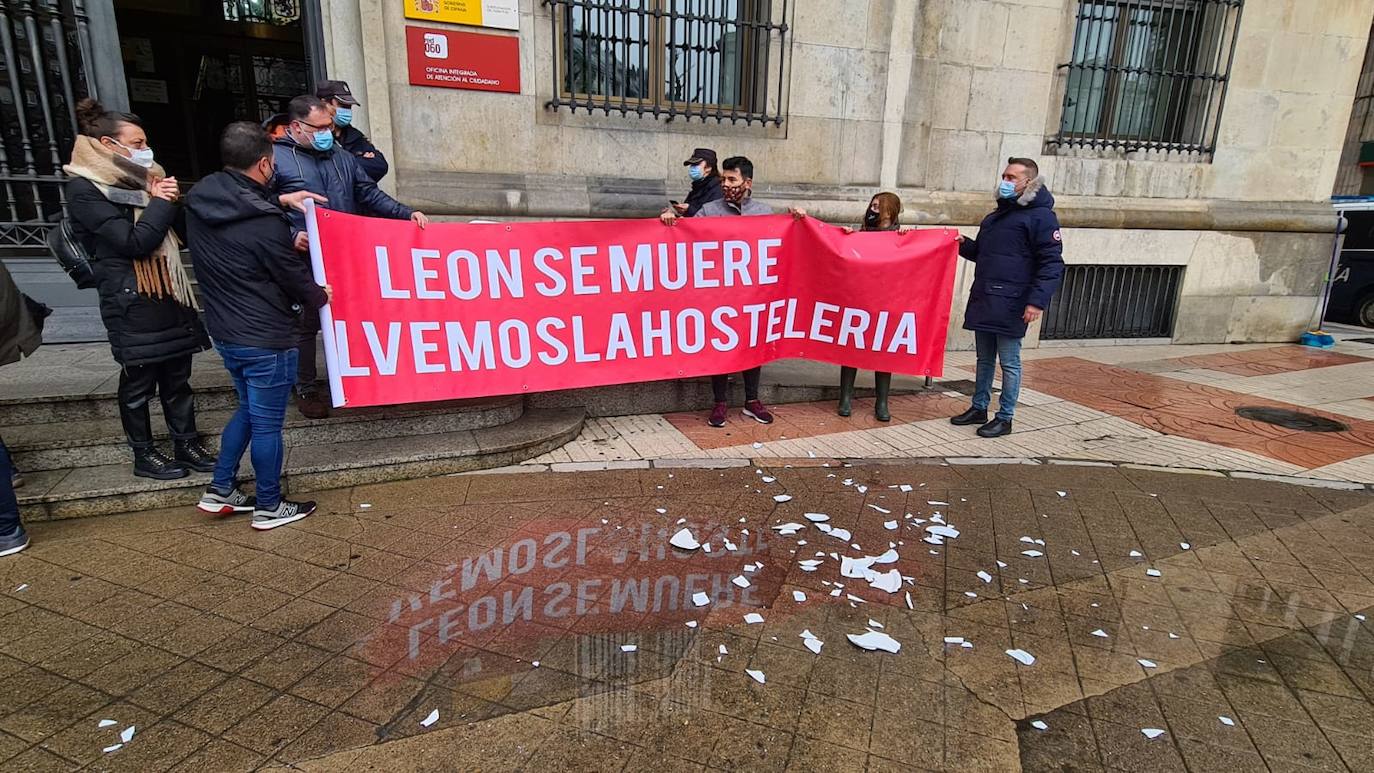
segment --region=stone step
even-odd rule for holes
[[[350,441],[473,430],[503,425],[518,419],[525,409],[522,397],[510,397],[454,401],[376,408],[336,409],[328,419],[307,420],[290,406],[283,434],[289,447]],[[3,426],[3,437],[19,468],[25,472],[129,463],[130,455],[118,418],[95,418],[90,419]],[[232,410],[204,410],[197,410],[197,422],[207,447],[217,451],[220,432],[232,415]],[[165,449],[169,442],[166,427],[159,413],[153,416],[154,433]]]
[[[585,413],[582,409],[526,410],[517,420],[498,426],[428,434],[291,446],[287,449],[283,487],[293,497],[317,490],[454,473],[510,465],[550,451],[573,439],[582,429]],[[117,464],[25,472],[26,484],[18,490],[21,513],[28,520],[72,518],[195,504],[210,479],[210,474],[195,474],[176,481],[154,481],[133,476],[130,462]],[[246,454],[243,465],[243,479],[251,480],[251,466]]]
[[[116,393],[112,390],[85,393],[30,396],[13,398],[0,396],[0,427],[30,424],[117,419],[119,415]],[[198,411],[231,411],[237,406],[237,397],[232,387],[225,382],[211,385],[196,384],[194,390]],[[153,412],[160,413],[160,406],[155,399],[152,405]]]

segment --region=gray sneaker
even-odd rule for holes
[[[267,530],[302,519],[312,514],[316,508],[315,501],[294,502],[283,499],[274,510],[255,509],[251,525],[253,529]]]
[[[29,538],[21,524],[17,526],[11,531],[0,535],[0,556],[6,556],[15,554],[27,548],[29,544]]]
[[[235,486],[228,493],[222,493],[213,487],[208,487],[197,505],[198,510],[215,515],[225,515],[255,512],[255,498],[245,493],[239,487]]]

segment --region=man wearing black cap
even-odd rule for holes
[[[353,154],[362,168],[374,182],[379,182],[389,172],[389,164],[383,155],[360,130],[353,126],[354,108],[360,105],[345,81],[327,80],[317,83],[316,95],[327,106],[334,120],[336,140],[341,147]]]
[[[693,184],[684,202],[672,203],[660,216],[670,215],[674,217],[694,217],[705,203],[722,199],[724,196],[717,166],[717,154],[712,148],[696,148],[689,159],[682,163],[688,168],[688,174]]]

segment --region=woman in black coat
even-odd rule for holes
[[[76,105],[81,132],[74,144],[71,163],[66,165],[68,214],[74,236],[92,259],[100,300],[100,308],[115,360],[121,365],[118,396],[122,426],[134,455],[134,475],[164,480],[187,476],[188,469],[213,471],[215,460],[200,443],[195,421],[194,400],[189,381],[193,355],[210,345],[198,315],[188,276],[180,260],[179,245],[172,228],[179,218],[177,182],[156,165],[139,119],[131,114],[105,111],[96,101],[87,98]],[[175,448],[171,459],[154,446],[148,403],[158,394]]]
[[[900,231],[898,219],[903,207],[898,196],[889,192],[883,192],[873,196],[865,213],[861,231]],[[892,373],[878,371],[874,373],[875,391],[875,418],[883,422],[890,421],[889,399]],[[846,418],[851,415],[852,401],[858,369],[844,365],[841,369],[840,398],[836,413]],[[844,232],[852,233],[854,229],[846,227]]]

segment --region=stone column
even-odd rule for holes
[[[898,172],[902,149],[903,127],[913,65],[914,39],[919,12],[920,0],[893,3],[891,11],[886,85],[884,103],[880,176],[880,187],[889,190],[898,187]]]
[[[386,43],[386,27],[403,23],[401,4],[381,0],[321,0],[327,73],[329,78],[347,81],[362,106],[355,123],[388,159],[392,171],[379,183],[382,189],[395,196],[398,171],[392,140],[392,120],[389,95]],[[366,26],[363,19],[370,20]]]

